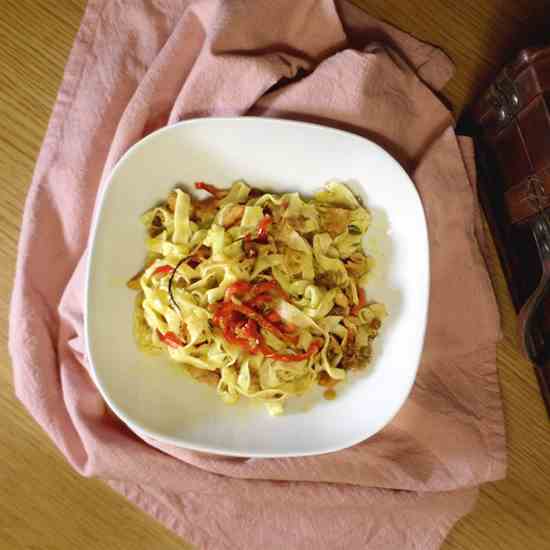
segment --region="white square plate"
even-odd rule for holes
[[[130,149],[115,167],[95,209],[87,277],[86,310],[87,351],[95,381],[108,405],[133,429],[158,440],[191,449],[234,456],[263,457],[311,455],[339,450],[364,440],[384,427],[403,405],[413,384],[421,355],[426,324],[429,292],[429,250],[424,212],[414,185],[399,164],[381,148],[360,136],[321,126],[277,119],[247,117],[194,119],[154,132]],[[372,368],[337,387],[337,398],[331,402],[323,399],[320,390],[289,402],[285,416],[271,417],[263,407],[243,399],[233,407],[223,404],[211,387],[196,383],[166,358],[152,358],[137,351],[132,332],[134,293],[125,288],[125,281],[142,267],[145,255],[145,231],[138,217],[168,194],[174,185],[202,180],[223,187],[242,177],[254,187],[277,192],[296,191],[308,197],[332,178],[348,182],[373,214],[373,223],[364,242],[378,263],[367,293],[368,297],[385,303],[390,313],[377,340]]]

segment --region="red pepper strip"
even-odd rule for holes
[[[230,314],[231,310],[232,302],[224,302],[220,304],[211,304],[210,308],[214,309],[214,314],[212,320],[215,326],[221,327],[227,320],[228,315]]]
[[[284,341],[295,345],[298,341],[298,337],[287,334],[283,332],[274,324],[266,319],[266,318],[251,307],[247,305],[232,304],[232,307],[237,311],[254,320],[262,327],[276,335],[280,339]]]
[[[251,284],[245,281],[237,281],[228,287],[225,292],[225,300],[228,301],[234,296],[243,296],[247,294],[251,290],[252,286]]]
[[[256,324],[254,320],[248,319],[248,320],[240,318],[243,315],[234,310],[226,313],[226,319],[224,331],[224,336],[229,342],[239,346],[251,353],[258,353],[258,345],[262,342],[261,337]]]
[[[178,336],[172,332],[168,331],[164,335],[159,331],[157,331],[160,340],[164,343],[173,348],[177,348],[183,345],[183,343]]]
[[[152,276],[171,273],[173,271],[173,267],[172,267],[168,265],[162,265],[164,266],[159,266],[152,274]]]
[[[286,333],[292,333],[297,330],[297,326],[291,323],[284,323],[281,317],[276,310],[272,310],[267,313],[266,318],[271,322],[275,323]]]
[[[227,287],[225,294],[225,300],[228,301],[234,296],[246,296],[248,293],[252,303],[257,302],[265,303],[272,300],[268,293],[274,293],[287,300],[290,298],[288,296],[276,281],[266,281],[254,284],[253,285],[245,281],[238,281]]]
[[[273,292],[277,294],[282,298],[288,301],[289,297],[287,293],[281,288],[277,281],[273,280],[271,281],[266,281],[255,284],[252,289],[251,295],[252,297],[258,294]]]
[[[224,195],[226,191],[219,189],[214,186],[201,181],[194,183],[196,189],[200,189],[205,191],[217,198],[219,198]]]
[[[246,337],[250,340],[253,345],[255,352],[255,348],[261,344],[261,335],[258,329],[257,323],[250,318],[246,323],[243,331]]]
[[[210,304],[208,305],[208,309],[213,312],[213,316],[212,320],[215,326],[221,326],[221,322],[226,314],[226,303]]]
[[[268,234],[268,229],[271,224],[273,220],[270,215],[265,215],[259,223],[257,231],[256,240],[260,242],[266,242]]]
[[[255,238],[249,234],[245,235],[244,240],[244,250],[248,257],[253,249],[251,245],[252,241],[255,241],[261,243],[266,243],[267,241],[269,224],[270,226],[273,221],[270,215],[265,215],[261,220],[258,225]]]
[[[367,303],[365,290],[361,287],[359,290],[359,303],[352,308],[351,311],[351,315],[356,316],[357,316],[362,308],[365,307],[366,303]]]
[[[273,296],[269,294],[265,293],[264,294],[260,294],[256,296],[251,300],[246,304],[252,306],[273,302]]]
[[[234,304],[224,303],[216,309],[215,319],[215,323],[223,325],[224,338],[229,342],[242,348],[251,353],[255,353],[262,352],[266,357],[285,362],[292,362],[301,361],[308,358],[315,353],[321,348],[322,344],[319,340],[312,342],[307,352],[299,354],[280,354],[264,343],[263,339],[258,328],[258,324],[264,326],[261,321],[257,321],[251,318],[245,322],[241,319],[235,319],[232,313],[238,313],[245,314],[250,313],[251,308],[245,307],[246,313],[240,310],[238,306]],[[247,337],[243,338],[235,333],[238,330]],[[253,309],[251,313],[256,313]]]
[[[244,324],[242,320],[232,318],[232,312],[225,306],[228,304],[222,304],[217,310],[214,316],[213,321],[216,325],[222,328],[224,339],[231,344],[244,348],[246,350],[250,352],[248,340],[240,337],[236,334],[236,330]]]
[[[238,337],[234,332],[235,324],[231,322],[225,325],[224,332],[224,338],[230,343],[238,346],[250,351],[249,341],[243,338]]]
[[[286,325],[282,325],[282,330],[283,330],[287,333],[291,333],[296,332],[297,328],[297,326],[291,323],[287,323]]]
[[[307,351],[303,353],[295,354],[280,354],[276,352],[271,348],[265,344],[261,344],[259,349],[264,356],[276,360],[284,362],[292,362],[301,361],[307,359],[321,349],[322,345],[322,341],[316,340],[311,343]]]
[[[276,310],[271,310],[266,316],[266,318],[270,321],[274,323],[277,323],[281,321],[282,319],[281,317]]]

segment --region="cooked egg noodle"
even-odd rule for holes
[[[281,414],[289,397],[303,394],[315,386],[323,372],[334,381],[346,379],[346,370],[343,366],[344,352],[348,346],[368,344],[376,332],[368,329],[374,318],[382,321],[386,314],[384,305],[369,303],[352,319],[348,310],[335,316],[337,296],[343,291],[351,306],[359,304],[358,289],[360,282],[351,275],[346,262],[354,255],[364,256],[361,240],[370,222],[370,215],[345,185],[333,181],[311,201],[305,201],[297,193],[252,195],[250,187],[243,181],[237,181],[222,198],[217,199],[217,211],[208,227],[200,226],[194,221],[196,202],[183,190],[177,188],[174,212],[166,205],[154,208],[143,215],[142,220],[151,235],[146,242],[149,256],[155,260],[143,271],[135,304],[134,333],[140,349],[149,353],[167,352],[171,359],[190,369],[213,372],[218,376],[217,392],[224,402],[231,404],[243,397],[265,403],[271,414]],[[286,327],[295,327],[297,344],[291,347],[267,329],[261,328],[261,339],[276,353],[273,357],[251,352],[227,341],[220,329],[213,324],[213,308],[223,302],[228,289],[238,281],[253,283],[275,280],[287,295],[287,299],[274,299],[271,306]],[[330,214],[330,208],[349,209],[349,224],[336,236],[323,231],[321,226]],[[307,351],[315,340],[322,342],[321,348],[306,359],[292,362],[277,360],[277,352],[285,355]],[[267,241],[255,242],[257,227],[266,214],[278,221],[270,226]]]

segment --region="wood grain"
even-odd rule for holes
[[[84,0],[1,0],[0,33],[0,266],[0,405],[3,412],[0,430],[0,547],[12,550],[121,549],[186,549],[190,547],[102,484],[76,475],[14,397],[7,346],[7,319],[21,217],[25,196],[63,71],[85,4]],[[477,509],[455,527],[442,548],[446,550],[539,550],[550,546],[550,429],[531,367],[518,355],[515,331],[515,315],[494,250],[488,261],[502,315],[503,340],[498,349],[498,363],[506,412],[509,454],[508,479],[482,487]],[[457,73],[444,92],[458,114],[494,75],[500,66],[521,46],[535,44],[550,35],[548,12],[550,2],[527,0],[411,0],[354,0],[357,5],[426,41],[442,46],[456,63]]]

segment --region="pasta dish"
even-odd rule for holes
[[[242,397],[264,402],[272,415],[282,414],[286,400],[320,385],[328,390],[346,379],[349,371],[364,369],[370,364],[373,343],[387,314],[384,305],[370,300],[365,288],[375,260],[363,251],[362,242],[372,216],[345,184],[333,181],[308,200],[296,193],[272,194],[253,189],[243,181],[237,181],[228,189],[220,189],[202,182],[195,183],[195,188],[206,193],[206,198],[198,199],[178,187],[163,202],[145,213],[141,219],[149,234],[146,243],[148,256],[144,268],[127,283],[137,292],[134,315],[134,334],[140,350],[150,353],[166,353],[197,381],[212,385],[225,403],[232,404]]]

